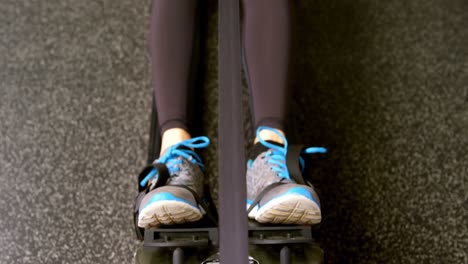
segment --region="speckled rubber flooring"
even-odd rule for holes
[[[289,139],[329,147],[329,155],[313,161],[312,180],[320,190],[324,219],[318,235],[330,263],[468,263],[467,182],[468,170],[468,4],[464,0],[324,1],[297,1],[295,36],[296,43],[292,87],[296,89],[292,109]],[[0,263],[130,263],[137,245],[132,228],[132,208],[136,187],[135,175],[145,163],[149,128],[151,97],[148,63],[147,34],[150,2],[70,0],[26,1],[4,0],[0,2]],[[205,40],[204,77],[205,102],[211,104],[203,120],[204,131],[216,142],[216,44],[216,0],[207,1]],[[205,154],[208,174],[216,176],[215,144]],[[211,176],[210,182],[215,189],[217,181]]]

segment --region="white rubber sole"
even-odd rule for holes
[[[270,201],[258,210],[252,210],[248,217],[252,218],[261,223],[287,224],[306,225],[313,225],[321,222],[321,211],[318,205],[313,201],[301,195],[290,194],[290,195],[281,196]]]
[[[157,227],[161,225],[170,225],[179,224],[198,221],[202,218],[202,213],[199,209],[192,206],[186,203],[178,201],[162,201],[153,203],[144,208],[139,214],[138,221],[138,226],[144,228],[153,228]]]

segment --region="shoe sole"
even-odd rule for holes
[[[255,220],[261,223],[285,224],[308,225],[313,225],[321,222],[321,212],[319,206],[313,201],[301,195],[296,195],[292,194],[276,198],[270,201],[261,207],[255,215]]]
[[[160,202],[157,202],[150,204],[146,207],[139,213],[138,226],[142,228],[153,228],[157,227],[161,225],[168,225],[181,224],[189,222],[194,222],[199,220],[202,218],[202,214],[200,210],[186,203],[178,201],[164,201]]]

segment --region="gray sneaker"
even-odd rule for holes
[[[170,147],[161,157],[156,160],[146,173],[147,174],[140,183],[141,188],[150,184],[149,191],[143,198],[140,203],[138,215],[138,226],[144,228],[152,228],[161,225],[170,225],[196,221],[202,218],[204,211],[199,205],[195,196],[203,197],[203,181],[204,175],[202,170],[203,166],[201,159],[192,149],[195,148],[203,148],[209,145],[209,139],[206,137],[199,137],[187,140]]]
[[[286,163],[287,145],[287,139],[275,129],[268,127],[258,127],[257,134],[259,141],[254,148],[253,159],[248,160],[247,167],[246,177],[247,185],[247,206],[250,210],[248,217],[262,223],[289,224],[307,225],[318,224],[321,220],[321,214],[319,197],[311,186],[296,183],[290,176]],[[273,131],[283,139],[284,145],[269,141],[266,141],[260,138],[260,131],[263,129]],[[324,152],[327,150],[321,148],[309,148],[313,149],[307,153]]]

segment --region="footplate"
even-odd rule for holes
[[[314,242],[312,235],[312,230],[311,226],[307,226],[265,225],[256,222],[251,220],[249,223],[249,244],[260,245],[287,244],[302,244],[300,243],[310,244]]]
[[[143,246],[152,248],[157,247],[161,248],[168,247],[205,247],[218,244],[218,231],[216,227],[209,227],[205,228],[169,228],[149,229],[145,229],[145,233]]]
[[[249,241],[249,254],[260,264],[285,264],[298,263],[319,264],[323,263],[324,259],[323,252],[314,240],[311,226],[275,225],[269,225],[263,224],[250,220],[248,229]]]

